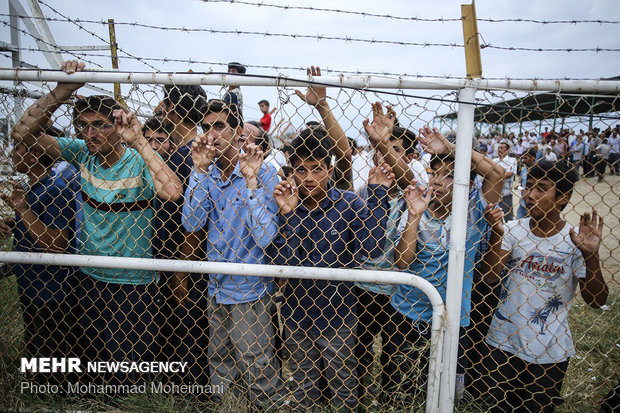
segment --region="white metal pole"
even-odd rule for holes
[[[446,318],[442,361],[443,365],[441,383],[439,413],[451,413],[454,407],[455,381],[457,365],[459,333],[464,272],[464,262],[466,251],[467,220],[472,146],[474,127],[474,101],[476,89],[469,87],[461,90],[459,94],[459,105],[457,121],[457,131],[452,204],[452,224],[450,232],[450,244],[447,287],[446,292]]]
[[[208,273],[308,279],[353,281],[362,282],[381,282],[393,284],[407,284],[418,288],[428,296],[433,307],[431,345],[431,358],[429,362],[429,378],[426,411],[429,413],[437,411],[438,404],[441,363],[436,363],[433,356],[440,357],[442,350],[441,327],[445,309],[440,294],[427,280],[406,272],[303,267],[197,261],[168,260],[139,258],[37,253],[1,251],[0,262],[30,264],[77,266],[108,268],[139,269],[157,271]]]
[[[19,32],[19,20],[17,11],[11,2],[9,2],[10,26],[11,24],[10,35],[11,43],[15,49],[11,51],[12,65],[15,69],[21,66],[21,40]],[[12,81],[16,91],[14,98],[14,120],[7,116],[7,121],[10,122],[9,129],[13,127],[21,117],[23,113],[23,97],[17,92],[22,82],[16,79]]]
[[[332,87],[349,87],[365,89],[414,89],[455,90],[470,87],[478,89],[540,91],[560,91],[564,93],[576,92],[580,93],[591,92],[603,92],[616,93],[620,92],[620,81],[568,80],[487,80],[481,79],[469,80],[461,79],[384,77],[376,76],[324,76],[314,79],[310,77],[298,77],[218,74],[210,73],[164,73],[85,71],[69,75],[57,70],[11,69],[0,69],[0,80],[11,80],[57,82],[126,83],[143,84],[191,84],[214,85],[295,87],[305,86],[310,79]]]

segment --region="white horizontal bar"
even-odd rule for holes
[[[246,75],[190,73],[142,73],[107,71],[87,71],[68,75],[60,71],[49,70],[15,69],[0,69],[0,80],[20,80],[24,81],[114,83],[149,84],[190,84],[213,85],[298,87],[306,85],[308,81],[316,81],[331,87],[344,87],[380,89],[435,89],[455,90],[467,87],[481,89],[576,92],[585,93],[591,92],[620,93],[620,81],[594,80],[493,80],[476,79],[472,80],[460,79],[385,77],[373,76],[330,76],[295,78],[289,78],[285,76],[265,77]]]
[[[429,367],[428,400],[436,400],[439,389],[441,366],[440,358],[442,353],[442,321],[445,309],[440,295],[430,282],[411,273],[391,271],[301,267],[198,261],[165,260],[157,259],[79,255],[14,252],[0,251],[0,262],[12,263],[74,266],[159,271],[207,273],[305,279],[371,282],[380,282],[392,284],[408,284],[419,289],[429,297],[433,310],[431,345]],[[427,402],[426,412],[436,411],[436,407]]]
[[[110,45],[86,45],[82,46],[55,46],[56,49],[61,52],[72,51],[109,51],[110,49]]]

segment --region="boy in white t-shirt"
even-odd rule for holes
[[[530,169],[524,195],[529,217],[502,224],[502,210],[488,208],[485,212],[492,228],[491,247],[483,258],[481,271],[488,283],[497,283],[503,267],[508,271],[502,282],[500,300],[489,329],[486,342],[494,348],[487,362],[494,386],[489,393],[492,398],[492,412],[550,412],[562,402],[560,392],[570,357],[575,354],[567,315],[572,305],[578,283],[584,301],[595,309],[605,304],[608,294],[608,288],[602,275],[598,253],[604,223],[595,211],[582,215],[578,232],[559,215],[570,199],[578,174],[564,161],[553,163],[542,159]]]

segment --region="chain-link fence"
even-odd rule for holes
[[[618,83],[580,82],[580,94],[570,94],[571,84],[525,82],[517,85],[381,78],[337,78],[313,76],[312,81],[193,75],[98,73],[74,74],[75,81],[134,83],[123,101],[74,95],[80,84],[56,85],[62,74],[21,71],[22,80],[44,80],[39,94],[21,97],[25,114],[18,122],[14,88],[2,89],[2,232],[6,249],[33,255],[3,253],[2,306],[0,392],[5,408],[59,406],[138,410],[216,409],[241,412],[252,408],[393,411],[427,410],[492,411],[539,410],[557,404],[561,411],[595,411],[619,383],[617,334],[618,260],[610,253],[618,247]],[[242,117],[237,109],[243,87],[277,86],[279,99],[270,120]],[[209,100],[199,84],[239,84],[240,88],[222,88],[222,99]],[[434,286],[446,304],[447,314],[433,310],[434,294],[421,284]],[[13,70],[2,79],[16,79]]]

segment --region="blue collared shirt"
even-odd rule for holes
[[[206,248],[208,261],[264,264],[264,249],[270,244],[278,229],[276,216],[278,208],[273,197],[273,192],[278,179],[274,171],[263,164],[258,175],[259,186],[254,190],[248,189],[238,163],[228,180],[222,180],[221,171],[217,165],[212,165],[207,174],[202,174],[192,171],[185,195],[182,220],[184,228],[190,232],[195,232],[207,225],[207,237]],[[208,292],[210,297],[214,297],[219,304],[236,304],[255,301],[264,295],[273,291],[273,279],[268,277],[216,274],[210,274]]]
[[[308,210],[301,204],[292,212],[284,216],[280,215],[280,230],[268,252],[274,264],[311,267],[352,268],[356,266],[355,254],[360,253],[367,257],[376,258],[383,252],[385,241],[385,228],[389,206],[386,188],[382,186],[370,185],[371,193],[366,203],[353,192],[330,188],[326,197],[315,210]],[[329,327],[337,329],[347,320],[355,315],[356,297],[353,293],[353,282],[289,279],[284,295],[286,299],[281,312],[288,322],[303,329],[314,329],[321,331]]]

